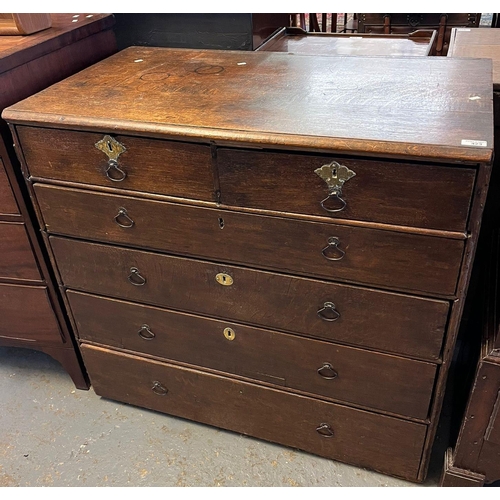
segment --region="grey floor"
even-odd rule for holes
[[[100,398],[92,391],[77,391],[69,377],[58,363],[43,353],[26,349],[0,348],[0,486],[158,486],[321,486],[325,487],[342,486],[422,486],[255,439],[177,418]],[[439,458],[423,486],[436,486],[441,464]]]

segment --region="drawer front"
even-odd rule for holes
[[[313,337],[431,360],[438,358],[446,325],[449,307],[447,302],[421,298],[302,278],[194,260],[55,237],[49,237],[64,285],[71,288],[119,298],[271,328]],[[220,272],[232,277],[233,285],[223,286],[215,279]],[[131,274],[131,268],[135,268],[146,281],[144,285]],[[135,285],[129,281],[130,276]]]
[[[317,400],[193,370],[83,345],[82,352],[94,390],[100,396],[155,410],[274,442],[298,448],[318,455],[414,480],[417,474],[427,426]],[[325,423],[334,434],[330,437],[322,436],[316,429]]]
[[[262,381],[369,408],[422,419],[426,419],[436,373],[436,365],[300,337],[284,333],[250,327],[136,304],[69,291],[68,296],[80,339],[151,355]]]
[[[0,222],[0,278],[22,279],[29,280],[41,280],[41,276],[32,250],[24,224],[18,223],[4,223]]]
[[[262,216],[111,195],[35,184],[35,189],[48,232],[211,259],[224,262],[244,264],[302,275],[360,283],[378,285],[392,289],[412,290],[447,295],[454,295],[464,246],[464,241],[420,235]]]
[[[15,215],[19,214],[19,210],[12,191],[9,180],[6,173],[1,157],[0,160],[0,215]]]
[[[309,155],[273,153],[222,149],[217,152],[222,204],[285,212],[300,213],[342,219],[347,219],[442,230],[465,231],[474,186],[475,169],[427,165],[417,165],[384,161],[373,161]],[[348,179],[337,166],[337,186],[341,186],[341,194],[331,192],[328,183],[315,172],[323,166],[322,175],[333,172],[328,166],[333,160],[356,175]]]
[[[47,289],[43,287],[26,286],[6,284],[0,284],[0,343],[3,338],[30,341],[63,343],[58,323],[49,300]]]
[[[102,140],[105,134],[22,127],[17,128],[30,176],[103,186],[134,191],[142,191],[180,197],[186,197],[210,201],[214,200],[214,185],[210,147],[202,145],[160,140],[139,138],[119,135],[113,138],[125,149],[110,166],[108,155],[96,147],[97,143]],[[104,146],[113,159],[121,147],[111,143]]]

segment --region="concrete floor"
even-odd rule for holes
[[[76,390],[70,378],[58,363],[43,353],[26,349],[0,348],[0,486],[155,486],[159,487],[174,486],[387,486],[398,487],[419,485],[240,435],[185,420],[100,398],[92,391]],[[441,466],[439,458],[423,486],[436,486]]]

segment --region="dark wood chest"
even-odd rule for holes
[[[485,60],[460,61],[460,82],[454,76],[459,67],[451,58],[293,57],[285,54],[130,48],[3,112],[11,124],[23,170],[94,389],[100,395],[294,447],[418,482],[425,478],[448,368],[465,297],[489,178],[492,149],[491,64]],[[347,117],[339,104],[348,102],[352,112]]]
[[[78,388],[88,388],[88,382],[60,303],[46,253],[43,249],[37,223],[33,224],[35,218],[14,151],[12,137],[6,123],[2,121],[0,127],[0,346],[26,347],[41,350],[58,360],[70,374]],[[29,36],[0,36],[0,110],[114,53],[116,48],[112,27],[114,23],[113,15],[105,14],[52,14],[52,27]]]

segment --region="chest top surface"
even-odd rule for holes
[[[226,141],[309,148],[475,161],[490,161],[493,133],[491,61],[475,59],[431,58],[291,56],[285,53],[146,48],[131,47],[7,109],[2,115],[7,121],[63,128],[118,130],[124,132],[190,137],[200,140]]]
[[[51,14],[52,20],[52,27],[28,36],[0,36],[0,75],[14,68],[72,43],[98,32],[109,28],[114,25],[114,17],[110,14]]]
[[[500,90],[500,30],[496,29],[475,29],[459,28],[453,30],[448,55],[454,57],[488,58],[492,60],[493,74],[493,83],[495,90]]]

